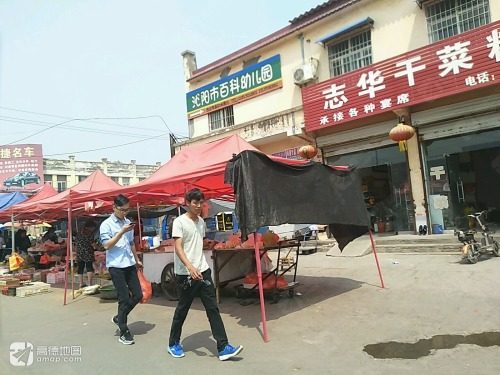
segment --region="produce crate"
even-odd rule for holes
[[[30,286],[24,286],[16,288],[16,296],[19,297],[26,297],[31,296],[35,294],[35,289]]]
[[[13,276],[1,276],[0,279],[0,286],[13,286],[15,287],[20,285],[20,279],[12,277]]]
[[[51,285],[47,283],[41,282],[33,282],[31,286],[35,289],[35,294],[40,293],[47,293],[51,292]]]
[[[16,296],[19,297],[26,297],[35,295],[40,294],[47,293],[51,292],[51,285],[46,283],[39,282],[35,282],[30,285],[20,287],[16,288]]]
[[[6,287],[2,287],[2,295],[9,296],[16,296],[16,287],[10,287],[4,286]]]
[[[105,279],[97,277],[94,276],[93,280],[92,278],[92,285],[96,285],[103,286],[110,285],[112,284],[112,280]],[[75,285],[79,285],[79,276],[75,274],[74,277],[74,283]],[[87,277],[85,273],[84,275],[84,280],[85,284],[87,280]],[[71,275],[68,275],[68,281],[70,284],[71,280]]]
[[[52,284],[63,283],[65,280],[65,273],[64,271],[60,271],[56,273],[50,272],[52,273],[47,273],[47,283]]]

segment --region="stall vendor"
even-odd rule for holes
[[[27,235],[27,231],[24,229],[20,229],[16,232],[15,237],[15,244],[16,252],[23,255],[27,254],[27,250],[31,247],[31,242],[28,236]]]
[[[51,255],[61,256],[61,257],[66,255],[65,240],[60,241],[58,236],[55,232],[55,229],[52,227],[47,230],[47,231],[42,238],[43,247],[45,251],[51,251]]]

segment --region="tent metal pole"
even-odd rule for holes
[[[74,277],[74,273],[73,252],[73,232],[71,229],[71,234],[70,253],[70,272],[71,282],[72,294],[74,300],[75,298],[75,294]],[[75,227],[77,236],[79,235],[78,226],[78,217],[75,217]],[[68,223],[68,235],[69,233],[69,229],[70,225],[72,228],[72,223]]]
[[[139,233],[139,242],[142,247],[142,227],[141,223],[140,208],[139,202],[137,202],[137,222]],[[136,249],[137,252],[140,249]]]
[[[376,249],[375,243],[373,237],[372,231],[370,228],[369,232],[372,248],[376,263],[380,279],[382,288],[385,288],[378,259]]]
[[[257,233],[255,232],[253,233],[254,239],[254,246],[256,261],[257,274],[258,278],[259,292],[260,303],[263,328],[263,336],[264,342],[268,342],[267,326],[266,321],[265,303],[263,290],[262,275],[260,252],[257,240]]]
[[[14,228],[15,230],[14,220],[14,216],[12,211],[11,216],[11,233],[12,243],[11,256],[15,251],[16,247],[15,246],[15,235]]]
[[[66,258],[65,277],[64,298],[64,305],[66,305],[67,296],[68,282],[68,267],[70,259],[70,251],[72,255],[72,246],[71,248],[72,240],[72,205],[70,200],[68,203],[69,210],[68,208],[68,240],[66,248]],[[72,256],[71,258],[71,266],[72,264]]]

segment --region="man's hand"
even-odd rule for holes
[[[201,272],[197,269],[193,267],[190,267],[189,269],[190,275],[193,280],[201,280],[203,276],[202,276]]]
[[[143,265],[141,261],[140,260],[136,260],[136,267],[139,268],[143,268]]]
[[[127,224],[123,226],[121,230],[122,234],[123,234],[129,231],[134,229],[134,224],[130,223],[132,224]]]

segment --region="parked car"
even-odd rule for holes
[[[22,172],[15,175],[4,180],[4,186],[14,186],[12,185],[23,187],[28,184],[33,183],[40,184],[41,180],[40,176],[33,172]]]

